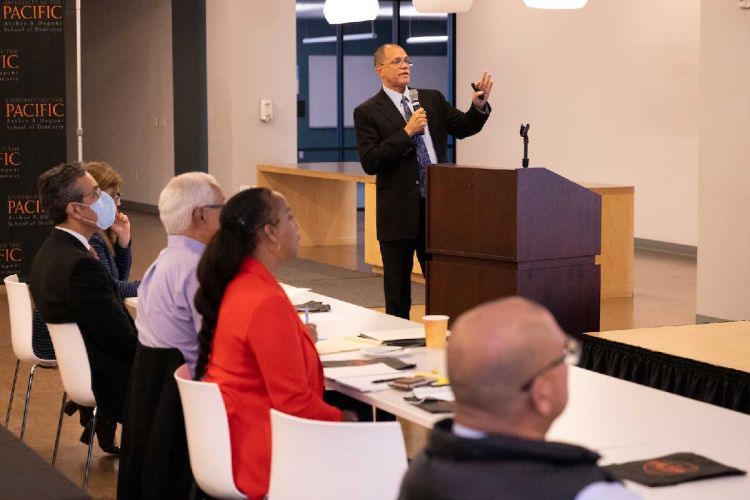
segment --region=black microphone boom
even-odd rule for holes
[[[528,151],[528,145],[529,141],[528,136],[528,132],[531,124],[521,124],[520,129],[520,134],[523,139],[524,149],[524,156],[522,160],[522,168],[528,168],[529,164]]]

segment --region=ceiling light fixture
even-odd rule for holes
[[[326,0],[323,11],[325,17],[329,24],[340,24],[367,21],[372,21],[377,17],[379,10],[379,5],[377,0]]]
[[[360,33],[356,34],[351,34],[343,35],[343,41],[349,41],[372,40],[377,39],[376,33]],[[307,37],[302,39],[302,43],[306,44],[329,43],[336,42],[337,36],[320,36],[318,37]]]
[[[323,3],[301,3],[295,3],[295,9],[297,13],[301,13],[319,11],[323,11]]]
[[[418,44],[441,43],[447,43],[448,39],[448,35],[437,35],[435,36],[413,36],[406,39],[406,44]]]

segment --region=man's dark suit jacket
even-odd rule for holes
[[[31,269],[30,288],[36,305],[46,323],[78,323],[88,355],[91,369],[92,389],[97,402],[98,412],[110,420],[122,421],[122,410],[135,351],[137,336],[133,322],[117,292],[116,285],[102,265],[90,254],[76,237],[62,230],[54,229],[36,255]]]
[[[419,216],[419,202],[418,163],[413,142],[404,129],[406,122],[382,88],[379,93],[358,106],[354,111],[354,123],[357,137],[359,157],[365,172],[376,176],[377,210],[376,224],[378,241],[391,241],[416,238],[418,232]],[[450,104],[438,90],[418,89],[420,105],[426,110],[429,129],[437,157],[438,163],[445,163],[447,158],[447,134],[460,139],[473,135],[481,130],[489,115],[489,105],[487,113],[481,113],[472,105],[466,113],[460,111]]]

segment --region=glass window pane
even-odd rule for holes
[[[435,89],[441,91],[447,98],[448,94],[449,73],[448,62],[448,14],[425,14],[417,12],[412,2],[402,2],[400,13],[400,44],[409,55],[413,65],[411,75],[410,87]]]
[[[381,87],[381,82],[374,70],[373,54],[378,47],[386,43],[393,43],[393,1],[380,1],[380,10],[377,18],[373,22],[353,23],[344,25],[344,122],[345,129],[344,145],[350,147],[356,146],[356,139],[353,127],[353,112],[354,108],[377,93]]]
[[[323,15],[324,0],[298,0],[296,4],[297,16],[298,139],[298,162],[336,161],[343,156],[346,160],[356,160],[356,138],[353,127],[353,109],[379,91],[381,84],[374,70],[372,56],[376,48],[385,43],[394,42],[393,23],[394,8],[400,9],[400,43],[409,54],[414,66],[412,71],[411,86],[438,89],[449,99],[450,78],[448,51],[448,16],[444,14],[419,14],[410,0],[380,1],[379,15],[373,22],[343,24],[343,80],[337,74],[336,27],[328,24]],[[343,149],[338,143],[337,127],[339,106],[343,106]],[[343,86],[343,103],[338,102],[339,89]]]
[[[334,161],[338,160],[336,124],[337,120],[336,109],[336,28],[328,23],[323,16],[323,0],[316,1],[296,1],[297,19],[298,136],[299,162],[321,161]],[[333,152],[329,151],[313,152],[305,148],[333,148]]]

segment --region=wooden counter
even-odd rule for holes
[[[271,188],[285,194],[300,224],[301,230],[301,246],[356,245],[356,183],[365,183],[365,262],[371,265],[376,272],[382,269],[382,261],[376,236],[376,200],[375,177],[365,174],[359,162],[335,162],[331,163],[310,163],[283,165],[257,165],[257,185]],[[602,196],[602,252],[596,261],[601,265],[602,283],[602,298],[633,296],[634,187],[587,183],[581,184]],[[415,271],[420,271],[419,265],[415,258]]]

